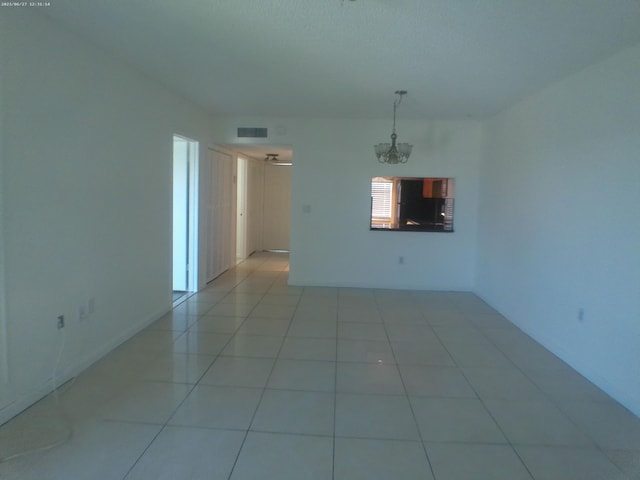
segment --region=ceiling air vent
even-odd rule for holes
[[[268,138],[268,132],[267,128],[247,127],[239,127],[237,130],[237,138]]]

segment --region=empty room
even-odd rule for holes
[[[640,479],[640,3],[636,0],[324,0],[49,1],[0,3],[0,479],[276,479],[577,480]]]

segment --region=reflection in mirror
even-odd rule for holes
[[[385,230],[447,232],[453,232],[453,210],[455,187],[455,180],[451,178],[386,177],[373,177],[371,184],[371,207],[370,230]]]

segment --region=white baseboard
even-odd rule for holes
[[[171,310],[165,310],[148,318],[144,321],[131,327],[124,332],[94,351],[86,357],[70,366],[65,367],[57,376],[56,388],[62,385],[83,372],[92,365],[101,359],[129,339],[152,324],[166,314]],[[43,384],[34,388],[31,392],[21,395],[17,398],[13,399],[0,397],[0,425],[4,424],[49,394],[54,390],[50,380],[48,380]],[[5,391],[11,393],[11,383],[0,385]]]

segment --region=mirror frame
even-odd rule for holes
[[[371,180],[370,230],[381,231],[401,231],[444,232],[449,233],[453,232],[455,185],[455,178],[441,177],[411,177],[389,176],[374,176]]]

